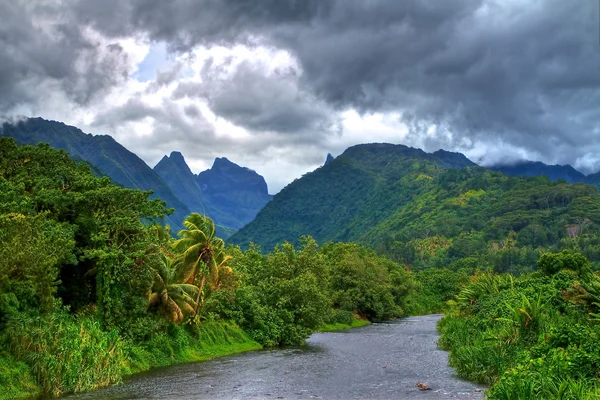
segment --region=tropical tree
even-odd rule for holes
[[[207,278],[214,282],[218,279],[218,265],[216,260],[220,258],[224,250],[224,243],[222,239],[215,237],[215,226],[213,221],[209,218],[196,213],[193,213],[187,217],[183,223],[186,229],[181,230],[178,234],[181,238],[174,243],[175,250],[178,254],[177,261],[181,263],[183,280],[186,284],[191,284],[196,285],[198,290],[195,301],[194,312],[196,315],[200,305],[201,297]]]
[[[185,315],[195,315],[194,302],[194,298],[197,294],[198,288],[193,284],[179,283],[180,275],[177,267],[167,255],[161,254],[160,261],[153,266],[155,274],[154,277],[154,282],[148,297],[148,308],[157,308],[161,310],[171,322],[178,323],[183,321]]]

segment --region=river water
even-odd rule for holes
[[[441,314],[406,318],[388,323],[375,324],[342,332],[313,334],[304,346],[251,352],[199,363],[187,364],[157,369],[128,378],[123,385],[115,386],[90,393],[68,396],[72,399],[314,399],[482,399],[486,388],[458,379],[448,364],[448,354],[436,347],[437,337],[436,324]],[[421,392],[415,385],[421,381],[432,389]]]

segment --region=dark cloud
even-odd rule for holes
[[[198,44],[242,42],[256,40],[289,50],[297,59],[302,70],[301,87],[336,109],[356,108],[362,112],[401,111],[413,136],[431,147],[442,146],[459,147],[504,141],[540,154],[550,161],[571,162],[585,154],[587,144],[594,143],[598,136],[600,61],[597,2],[549,0],[531,2],[488,0],[427,0],[395,1],[391,0],[259,1],[136,1],[126,3],[114,0],[122,20],[91,18],[96,27],[109,33],[143,32],[154,39],[168,41],[172,49],[185,50]],[[295,115],[277,112],[285,121],[269,118],[259,104],[246,103],[237,97],[239,86],[232,81],[221,93],[212,92],[212,105],[225,115],[246,120],[249,127],[271,126],[284,130]],[[100,7],[98,2],[79,2],[79,13],[90,14],[89,6]],[[424,136],[432,124],[438,127],[436,134]],[[249,85],[248,99],[257,91]],[[281,84],[275,78],[273,86]]]
[[[101,97],[107,89],[123,82],[127,76],[127,55],[117,43],[103,42],[94,38],[92,32],[86,32],[86,27],[74,20],[71,10],[54,1],[42,1],[16,0],[0,2],[0,13],[2,20],[0,27],[0,103],[0,109],[5,111],[20,104],[38,103],[45,100],[50,91],[62,90],[73,101],[80,104],[87,104],[93,97]]]
[[[600,168],[600,112],[600,42],[598,5],[596,1],[434,0],[102,0],[32,1],[0,1],[0,94],[0,113],[20,104],[43,102],[49,90],[59,90],[75,104],[86,104],[127,79],[127,53],[117,43],[122,37],[134,37],[152,43],[164,43],[173,54],[182,55],[198,46],[245,44],[286,50],[297,65],[277,71],[251,59],[236,66],[207,62],[201,73],[202,82],[185,79],[187,66],[181,58],[159,72],[147,90],[150,94],[179,81],[172,98],[153,108],[142,101],[143,93],[95,118],[95,125],[112,127],[151,118],[155,133],[147,144],[167,153],[180,144],[206,156],[236,145],[253,155],[296,145],[310,151],[339,134],[339,113],[352,108],[362,113],[398,113],[409,130],[407,141],[431,151],[442,148],[468,151],[484,164],[516,154],[554,163],[573,163],[587,172]],[[216,115],[250,131],[253,140],[220,138],[197,106],[174,104],[183,98],[205,101]],[[96,38],[92,32],[98,32],[108,40]]]
[[[184,97],[204,99],[215,114],[252,131],[272,131],[284,134],[300,134],[312,141],[319,141],[321,135],[340,132],[340,123],[334,113],[325,103],[309,93],[301,90],[298,85],[298,72],[292,66],[271,72],[262,64],[245,61],[236,66],[232,75],[223,74],[223,66],[215,65],[209,60],[205,65],[201,73],[202,83],[190,82],[180,83],[174,92],[174,98],[179,99]]]

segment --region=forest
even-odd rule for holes
[[[215,223],[204,215],[192,214],[183,221],[184,229],[174,235],[160,223],[171,212],[160,199],[150,199],[150,193],[116,186],[107,177],[96,177],[88,164],[71,160],[66,152],[43,145],[18,147],[12,139],[0,138],[0,381],[0,397],[13,398],[43,394],[52,396],[96,389],[119,381],[126,375],[156,367],[270,346],[301,343],[315,330],[339,329],[406,315],[409,297],[418,285],[407,268],[354,243],[331,243],[320,246],[310,237],[302,237],[297,247],[285,242],[266,254],[256,247],[243,250],[215,237]]]
[[[442,312],[440,346],[450,351],[450,363],[461,377],[489,385],[489,399],[537,398],[585,399],[599,397],[600,277],[599,197],[596,187],[537,178],[514,178],[476,168],[446,169],[425,162],[420,168],[413,160],[403,185],[415,189],[403,208],[391,211],[383,223],[362,230],[373,234],[360,242],[321,241],[305,234],[265,250],[253,244],[242,247],[228,244],[217,236],[212,219],[194,212],[185,218],[181,231],[173,233],[163,221],[173,211],[149,192],[119,187],[106,177],[98,177],[87,163],[72,160],[66,152],[45,145],[19,146],[12,139],[0,138],[0,383],[0,398],[24,398],[39,395],[53,396],[92,390],[121,381],[124,376],[152,368],[273,346],[302,344],[314,331],[337,330],[405,316]]]

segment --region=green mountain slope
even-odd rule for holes
[[[230,240],[243,245],[254,242],[268,249],[285,240],[294,241],[304,234],[310,234],[320,241],[361,241],[363,236],[379,222],[393,215],[396,209],[413,200],[414,191],[420,187],[420,182],[440,173],[444,167],[466,167],[476,165],[461,154],[441,151],[430,154],[420,150],[400,145],[382,144],[365,144],[351,147],[326,165],[294,181],[279,193],[260,211],[255,220],[236,233]]]
[[[479,167],[445,168],[439,165],[460,166],[455,155],[446,158],[444,153],[426,154],[403,146],[385,145],[359,145],[351,148],[331,162],[287,186],[260,212],[255,220],[229,239],[235,243],[245,245],[252,241],[267,250],[283,240],[294,242],[302,235],[312,235],[319,241],[353,241],[369,245],[397,260],[418,268],[447,265],[454,262],[469,263],[468,257],[486,255],[476,259],[476,266],[492,265],[497,270],[513,269],[517,266],[534,264],[542,249],[569,247],[576,243],[591,260],[600,260],[600,243],[595,243],[600,224],[600,196],[597,187],[553,181],[546,177],[511,177]]]
[[[183,219],[191,212],[172,192],[168,185],[142,160],[136,155],[125,148],[109,136],[86,134],[76,128],[59,122],[45,120],[41,118],[30,118],[15,124],[4,123],[0,131],[0,136],[13,137],[18,143],[34,145],[40,142],[48,143],[53,147],[66,150],[73,158],[87,161],[96,167],[115,182],[125,187],[146,190],[154,191],[153,197],[157,197],[167,202],[168,207],[174,208],[175,212],[166,218],[166,222],[170,224],[174,230],[180,229]]]

